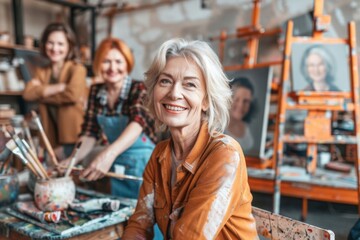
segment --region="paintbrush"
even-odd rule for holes
[[[38,116],[35,111],[31,111],[32,116],[39,130],[46,148],[48,152],[50,155],[52,161],[55,166],[59,165],[58,164],[58,162],[56,156],[52,147],[47,137],[43,128],[40,120]]]
[[[7,170],[8,171],[12,157],[13,156],[8,156],[8,157],[3,163],[0,169],[0,175],[2,174],[6,174]],[[4,150],[6,149],[8,150],[6,147]]]
[[[22,140],[22,141],[27,150],[31,156],[34,160],[36,164],[39,168],[41,172],[42,172],[46,179],[50,179],[47,173],[42,164],[35,153],[30,147],[28,143],[23,139]]]
[[[109,172],[105,173],[105,176],[118,179],[126,179],[130,180],[143,181],[143,178],[130,175],[119,174],[117,173],[112,172]]]
[[[26,120],[25,120],[23,121],[22,122],[22,126],[24,130],[25,135],[29,142],[29,144],[33,152],[35,153],[37,152],[36,149],[35,145],[32,138],[28,124]]]
[[[15,132],[12,126],[7,126],[6,128],[8,132],[12,138],[22,154],[30,163],[37,173],[38,173],[37,176],[39,176],[44,179],[46,177],[42,172],[40,168],[36,162],[32,157],[27,150],[26,146],[24,145],[22,141],[19,137]]]
[[[73,167],[75,163],[78,151],[82,143],[81,141],[77,143],[75,150],[70,162],[67,170],[65,174],[65,177],[68,177],[70,174]]]
[[[125,179],[139,181],[143,181],[143,178],[130,175],[129,175],[120,174],[112,172],[108,172],[104,174],[107,178],[108,177],[119,179]],[[72,171],[79,171],[79,172],[84,170],[84,168],[82,167],[72,167]],[[64,169],[68,169],[68,168],[60,166],[58,166],[59,168]]]
[[[12,139],[6,143],[6,148],[7,148],[14,154],[19,157],[23,164],[29,168],[34,174],[35,176],[40,177],[40,176],[35,169],[30,163],[17,146],[14,140]]]
[[[0,162],[8,159],[8,158],[11,153],[11,151],[9,149],[5,148],[4,148],[2,152],[0,154]]]

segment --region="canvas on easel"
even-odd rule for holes
[[[330,28],[331,16],[322,15],[324,0],[314,0],[314,29],[312,37],[293,36],[293,22],[289,21],[287,27],[282,74],[279,91],[279,100],[274,141],[274,148],[276,152],[276,163],[274,183],[274,212],[278,214],[280,206],[280,193],[286,190],[303,199],[302,217],[306,219],[307,209],[307,199],[333,202],[352,203],[356,204],[360,214],[360,204],[359,200],[360,192],[359,168],[360,158],[360,122],[358,65],[356,51],[356,30],[354,21],[348,24],[348,39],[340,38],[328,38],[323,36],[323,32]],[[355,178],[351,188],[338,186],[339,180],[332,181],[324,175],[316,181],[318,161],[318,144],[334,145],[339,144],[356,144]],[[289,144],[306,144],[306,156],[305,169],[308,180],[301,183],[306,187],[300,188],[292,184],[282,184],[284,173],[281,169],[284,161],[284,145]],[[336,135],[331,132],[332,115],[336,112],[350,112],[355,123],[354,130],[351,135]],[[305,110],[307,114],[304,124],[304,134],[287,134],[284,130],[287,111]],[[308,72],[312,67],[312,79],[321,82],[316,86],[309,79],[305,80]],[[320,60],[320,55],[324,58],[328,58],[329,62],[333,61],[332,66],[337,66],[332,68],[326,65],[325,60]],[[331,81],[325,79],[330,72],[332,77]],[[314,52],[312,61],[306,58]],[[292,85],[290,80],[291,70],[293,74]],[[299,72],[302,65],[303,73]]]
[[[228,78],[232,80],[230,84],[233,94],[233,102],[230,111],[230,122],[228,127],[225,132],[239,142],[246,156],[257,157],[263,159],[267,157],[265,149],[268,123],[272,75],[272,67],[264,67],[266,68],[251,69],[226,72]]]
[[[348,64],[349,55],[348,52],[348,46],[345,44],[335,44],[313,43],[309,43],[305,44],[301,43],[294,43],[292,47],[291,61],[292,83],[292,91],[350,91],[350,80]]]
[[[239,144],[243,146],[246,157],[247,166],[252,168],[263,169],[270,167],[274,167],[272,141],[266,142],[268,126],[267,125],[269,115],[268,113],[270,98],[270,93],[274,85],[272,83],[273,66],[282,63],[278,59],[274,60],[258,62],[258,47],[260,38],[273,37],[281,33],[281,28],[277,28],[266,30],[260,26],[260,0],[255,0],[253,9],[251,25],[239,28],[237,28],[235,34],[229,34],[225,31],[221,31],[220,36],[211,38],[211,41],[218,40],[219,42],[217,49],[219,53],[219,58],[224,67],[224,71],[228,73],[228,77],[232,78],[242,74],[249,75],[250,81],[257,81],[255,93],[264,93],[259,103],[264,112],[259,115],[259,119],[256,120],[258,124],[255,131],[255,125],[250,126],[257,142],[250,147],[248,146],[249,142]],[[265,118],[263,113],[268,115]],[[269,151],[264,150],[267,148]]]

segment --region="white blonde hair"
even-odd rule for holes
[[[171,39],[162,44],[157,52],[149,69],[145,74],[145,83],[148,93],[148,98],[147,105],[151,113],[155,115],[155,119],[159,122],[156,116],[153,96],[154,90],[158,77],[165,67],[168,60],[173,57],[183,57],[192,60],[201,70],[205,80],[206,90],[205,97],[208,104],[208,109],[204,114],[203,120],[208,122],[209,133],[213,136],[223,132],[227,126],[229,121],[229,110],[231,102],[231,91],[229,87],[230,80],[227,78],[222,69],[222,66],[217,56],[207,43],[202,41],[187,41],[183,39]]]

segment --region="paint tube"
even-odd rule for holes
[[[15,204],[16,209],[20,212],[36,219],[43,223],[47,222],[52,223],[58,223],[61,217],[61,211],[44,212],[39,210],[34,206],[33,202],[19,202]]]
[[[89,212],[98,210],[111,211],[115,211],[119,210],[120,206],[120,200],[114,200],[107,198],[99,198],[97,199],[92,199],[87,201],[75,203],[72,203],[69,205],[73,210],[81,212]]]

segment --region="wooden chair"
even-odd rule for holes
[[[335,240],[335,234],[330,230],[323,229],[303,222],[297,221],[293,219],[264,210],[254,207],[252,209],[252,213],[256,221],[256,225],[258,236],[259,234],[260,239],[271,239],[275,240],[286,239],[304,239],[331,240]]]

